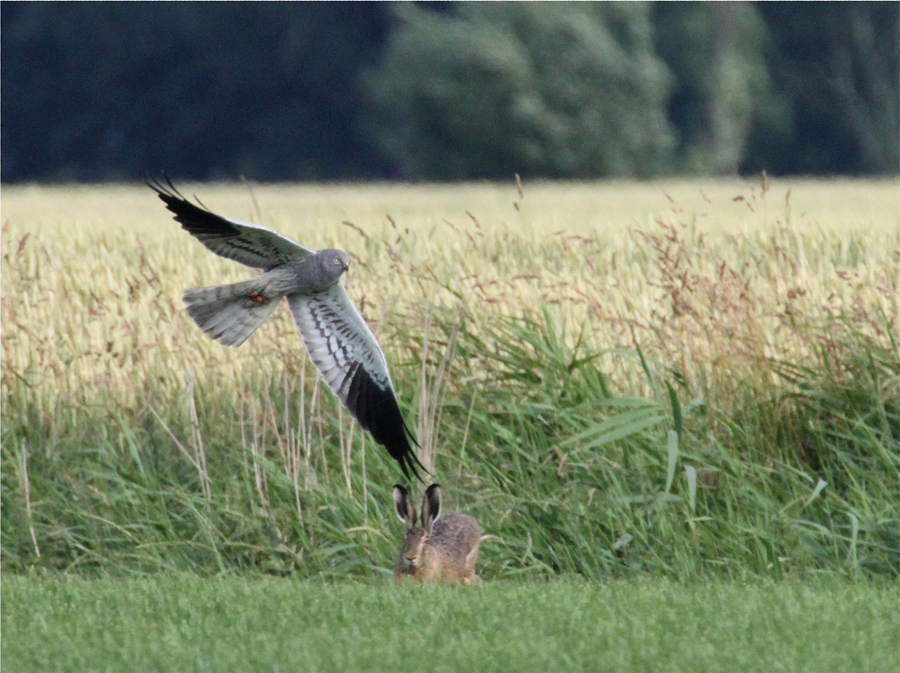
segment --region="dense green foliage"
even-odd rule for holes
[[[776,165],[785,173],[897,173],[900,159],[900,34],[900,2],[785,3],[761,2],[758,7],[770,33],[769,69],[777,99],[788,107],[780,132],[764,133],[761,127],[755,128],[747,150],[746,169],[757,170]]]
[[[356,116],[363,99],[355,81],[359,67],[371,60],[388,28],[388,10],[375,3],[82,3],[52,2],[28,6],[3,3],[2,78],[3,180],[134,180],[167,169],[182,177],[233,178],[242,173],[254,179],[332,179],[383,174],[387,167],[372,152],[356,127]]]
[[[382,63],[369,79],[371,92],[381,116],[374,138],[408,175],[447,179],[509,176],[515,173],[559,178],[650,175],[667,168],[674,137],[665,113],[670,83],[665,66],[654,54],[649,5],[637,3],[564,3],[552,9],[540,3],[463,3],[451,15],[407,8],[404,25],[393,34]]]
[[[897,670],[900,626],[894,584],[829,582],[797,583],[695,583],[684,585],[663,581],[593,583],[577,582],[503,582],[474,587],[396,587],[387,582],[329,584],[271,579],[227,578],[213,581],[191,578],[167,577],[127,581],[60,581],[32,578],[5,578],[2,587],[3,667],[14,671],[234,671],[238,670],[347,671],[661,671],[734,672],[784,670],[793,671],[886,673]]]
[[[900,143],[900,18],[897,3],[613,3],[459,4],[330,3],[2,3],[2,179],[7,182],[37,180],[134,180],[165,169],[185,178],[238,177],[267,181],[405,177],[409,179],[622,176],[682,172],[722,174],[767,169],[770,174],[896,173]]]
[[[755,5],[745,2],[700,4],[688,6],[679,2],[663,2],[655,7],[655,37],[659,54],[671,71],[674,84],[669,103],[669,114],[680,135],[674,166],[695,173],[733,174],[738,172],[748,155],[747,140],[752,130],[765,137],[778,136],[789,115],[785,100],[778,97],[773,89],[766,61],[768,29]],[[784,170],[760,157],[764,168]],[[781,134],[780,142],[792,142]]]

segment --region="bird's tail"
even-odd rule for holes
[[[201,329],[213,339],[219,340],[222,344],[235,347],[239,346],[258,329],[279,303],[282,295],[271,296],[266,294],[266,287],[258,278],[247,281],[213,287],[189,289],[184,292],[183,297],[188,313]]]

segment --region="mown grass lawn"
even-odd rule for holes
[[[887,582],[698,582],[685,585],[664,580],[618,581],[607,584],[572,581],[488,583],[481,587],[397,587],[386,581],[329,583],[266,578],[199,579],[191,577],[159,576],[140,580],[51,580],[5,576],[2,586],[2,666],[5,671],[617,671],[737,671],[896,672],[900,666],[900,621],[897,583]]]

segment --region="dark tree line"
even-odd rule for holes
[[[529,177],[628,177],[676,173],[729,174],[767,169],[771,174],[896,174],[900,144],[899,3],[882,3],[192,3],[1,3],[0,176],[4,182],[133,180],[165,170],[183,179],[328,180],[384,178],[451,179]]]

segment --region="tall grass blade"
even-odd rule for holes
[[[680,441],[683,437],[682,433],[683,427],[682,409],[677,395],[669,382],[666,382],[670,403],[672,408],[674,428]]]
[[[688,487],[689,505],[691,515],[694,516],[696,512],[697,488],[697,471],[695,467],[691,465],[685,465],[684,468]]]
[[[669,430],[667,436],[667,467],[665,493],[669,493],[674,479],[677,463],[679,451],[679,446],[678,433],[673,430]]]
[[[828,485],[829,483],[819,478],[812,492],[807,500],[804,505],[804,507],[808,507],[820,494]]]
[[[564,447],[573,446],[578,449],[589,450],[597,448],[621,439],[636,435],[661,423],[666,419],[657,406],[650,406],[623,412],[592,426],[562,443]]]

